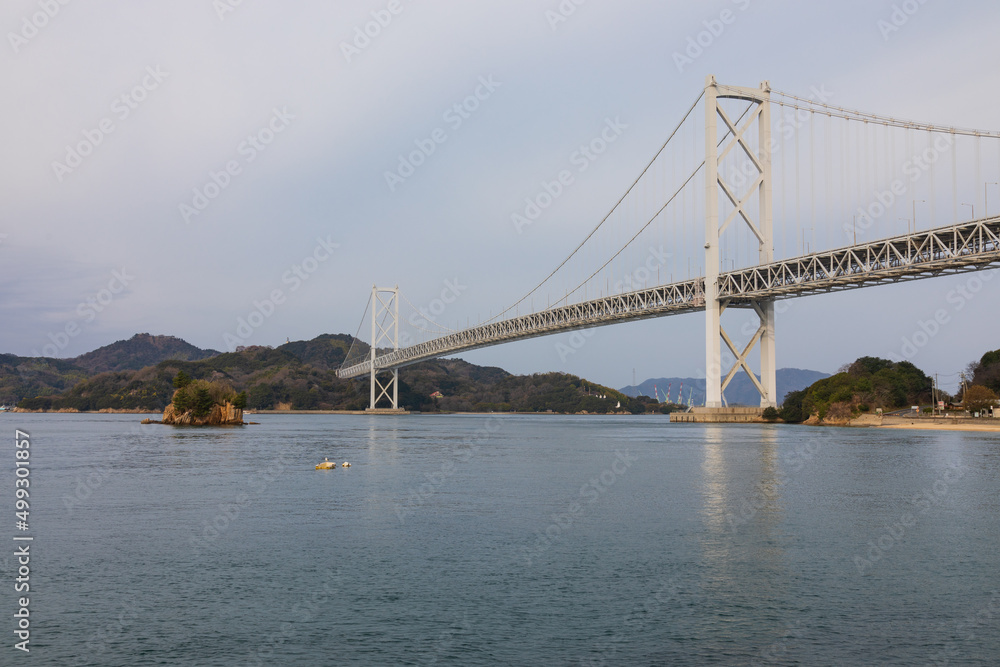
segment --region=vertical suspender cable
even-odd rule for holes
[[[953,134],[952,137],[951,162],[952,180],[953,222],[956,223],[959,221],[958,209],[957,180],[957,163],[958,141],[958,137]]]
[[[978,194],[979,185],[984,182],[981,176],[981,137],[977,136],[974,139],[975,172],[974,188],[973,192],[974,196],[972,201],[976,201]],[[984,198],[986,197],[984,187]],[[981,210],[985,211],[985,208]]]
[[[834,159],[831,134],[832,126],[832,118],[828,113],[826,120],[824,133],[825,141],[825,157],[824,164],[825,190],[823,208],[825,221],[823,227],[825,232],[824,247],[831,248],[831,225],[833,222],[834,216],[833,212],[832,177]]]
[[[854,142],[855,144],[854,157],[850,164],[855,175],[855,195],[859,205],[864,207],[870,216],[870,212],[866,201],[862,194],[861,177],[861,145],[860,124],[853,125],[848,121],[849,134],[850,128],[854,128]]]
[[[882,125],[880,129],[883,139],[883,183],[885,188],[890,191],[892,190],[892,163],[890,160],[890,140],[893,134],[892,128],[887,125]],[[897,210],[902,201],[898,198],[895,204]]]
[[[794,228],[801,229],[802,225],[800,199],[800,176],[799,145],[799,127],[796,127],[795,138],[795,159],[793,171],[795,175],[795,219]],[[797,253],[800,255],[804,254],[804,242]]]
[[[852,212],[855,207],[851,206],[847,206],[847,184],[848,176],[847,163],[848,145],[846,131],[848,122],[844,121],[837,124],[844,128],[844,136],[838,136],[839,140],[837,143],[840,147],[840,186],[841,208],[841,225],[852,224],[851,244],[856,234],[856,223],[854,214]]]
[[[808,118],[810,137],[809,155],[808,159],[810,174],[810,247],[815,249],[816,223],[816,179],[815,126],[815,114],[811,111]]]
[[[935,176],[937,160],[935,160],[930,165],[928,176],[929,189],[928,206],[929,209],[927,221],[927,226],[932,229],[935,225],[934,223],[936,212],[936,181]],[[929,130],[926,134],[928,148],[932,148],[933,144],[933,135]],[[913,156],[908,156],[911,160]]]

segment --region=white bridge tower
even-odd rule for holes
[[[381,371],[376,369],[377,348],[383,342],[393,350],[399,350],[399,285],[393,288],[380,288],[373,285],[372,294],[372,331],[370,355],[370,400],[369,411],[379,410],[378,404],[384,397],[391,402],[390,410],[398,411],[398,367]],[[384,380],[379,377],[386,373]]]
[[[773,300],[758,300],[749,302],[759,319],[759,327],[743,351],[738,349],[721,325],[721,315],[730,304],[728,299],[719,300],[720,241],[737,218],[751,230],[759,242],[759,264],[768,264],[774,260],[772,197],[772,153],[769,82],[765,82],[757,89],[719,85],[711,74],[706,81],[705,95],[706,117],[706,209],[705,232],[706,376],[706,408],[722,408],[723,390],[741,369],[747,373],[761,395],[761,407],[777,406],[775,356],[775,316]],[[741,200],[721,176],[719,166],[732,150],[741,150],[756,170],[758,175]],[[739,99],[755,104],[736,125],[719,104],[719,99]],[[721,346],[724,342],[737,361],[723,378],[721,364]],[[759,343],[761,379],[755,376],[747,362],[748,356]],[[757,127],[757,151],[752,149],[744,136],[756,121]],[[720,200],[724,196],[734,208],[720,225]],[[747,208],[754,194],[758,194],[759,210],[755,213]],[[718,126],[720,119],[728,131],[720,144]]]

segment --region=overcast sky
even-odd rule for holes
[[[0,176],[0,352],[71,357],[138,332],[175,335],[203,348],[226,349],[233,338],[265,345],[357,330],[372,284],[399,285],[409,303],[431,309],[444,294],[442,322],[474,322],[511,304],[555,267],[624,192],[701,90],[709,72],[725,83],[755,87],[764,79],[781,90],[806,96],[825,85],[843,106],[951,125],[999,130],[1000,7],[994,2],[838,2],[546,0],[286,2],[210,0],[72,2],[9,0],[0,8],[3,154]],[[789,301],[778,320],[778,365],[831,372],[859,356],[900,354],[952,387],[965,364],[997,346],[999,280],[970,282],[968,275]],[[703,315],[688,315],[602,328],[590,337],[554,336],[472,352],[462,358],[520,373],[561,370],[617,387],[655,376],[703,376]],[[510,216],[570,163],[576,149],[600,134],[610,118],[628,127],[534,224],[518,233]],[[947,320],[910,353],[904,348],[941,309]],[[398,160],[430,141],[435,149],[410,173]],[[976,289],[959,307],[956,289]],[[687,51],[700,32],[704,48]]]

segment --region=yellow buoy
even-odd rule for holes
[[[315,466],[315,469],[319,470],[324,469],[336,469],[338,463],[334,462],[330,462],[326,457],[324,461]]]

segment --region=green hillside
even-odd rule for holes
[[[80,367],[71,360],[21,357],[10,354],[0,354],[0,404],[15,405],[24,397],[57,394],[70,388],[92,375],[85,369]]]
[[[990,389],[994,392],[1000,394],[1000,349],[985,353],[978,363],[970,365],[969,371],[972,376],[971,380],[971,384],[984,386]]]
[[[219,354],[216,350],[203,350],[192,345],[181,339],[171,336],[163,336],[140,333],[127,340],[121,340],[88,353],[76,357],[73,361],[76,365],[92,373],[132,370],[138,370],[166,359],[191,360],[200,360]]]
[[[857,360],[835,375],[818,381],[804,390],[787,393],[780,415],[785,422],[798,423],[815,416],[821,420],[842,420],[879,408],[890,410],[927,403],[932,400],[932,379],[909,362],[895,362],[873,357],[862,357]]]
[[[169,359],[138,370],[100,373],[84,379],[60,393],[50,392],[20,401],[19,407],[36,410],[77,410],[126,409],[163,410],[174,392],[173,379],[181,371],[194,380],[224,381],[240,392],[246,392],[248,409],[362,410],[369,406],[368,377],[342,381],[336,374],[353,339],[345,335],[323,335],[312,340],[288,343],[277,348],[254,346],[196,361]],[[399,405],[414,411],[495,411],[592,413],[664,411],[656,401],[647,397],[631,398],[617,391],[560,372],[516,377],[499,368],[481,367],[456,359],[436,359],[409,367],[400,372]]]
[[[147,333],[140,333],[127,340],[121,340],[72,359],[30,358],[6,354],[0,355],[0,404],[16,405],[24,398],[57,395],[74,387],[79,383],[100,373],[135,371],[168,359],[191,360],[204,359],[220,353],[213,350],[202,350],[176,337],[151,335]]]

